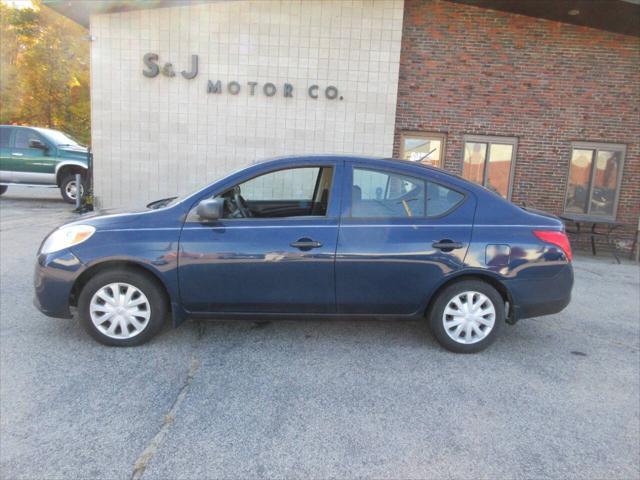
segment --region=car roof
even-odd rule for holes
[[[53,131],[54,132],[62,132],[59,130],[49,128],[39,127],[27,125],[18,125],[2,124],[0,127],[9,128],[26,128],[34,130],[40,133],[45,133]]]
[[[294,155],[282,156],[256,161],[253,165],[284,164],[298,161],[311,162],[316,161],[320,162],[325,161],[329,161],[335,163],[343,163],[347,161],[356,161],[368,164],[372,166],[380,166],[392,168],[397,168],[397,166],[423,169],[439,176],[448,177],[457,181],[466,181],[458,175],[436,167],[418,162],[388,157],[367,156],[347,154],[310,154],[308,155]]]

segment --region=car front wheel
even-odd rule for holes
[[[455,283],[447,287],[439,294],[430,310],[428,319],[430,328],[433,334],[442,346],[451,351],[458,353],[475,353],[488,347],[496,338],[505,321],[505,308],[503,299],[496,289],[483,281],[475,280],[467,280]]]
[[[74,204],[76,202],[76,198],[78,194],[82,197],[84,194],[85,188],[84,183],[84,179],[82,179],[79,185],[77,184],[75,174],[71,174],[64,176],[60,184],[60,189],[61,195],[64,201],[68,203]]]
[[[156,282],[148,276],[133,270],[115,269],[98,274],[89,280],[82,290],[78,302],[78,310],[81,322],[86,331],[95,339],[101,343],[112,346],[134,346],[147,342],[161,330],[167,313],[167,304],[163,291]]]

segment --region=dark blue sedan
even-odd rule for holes
[[[144,211],[92,216],[61,226],[45,239],[38,254],[35,275],[36,306],[48,316],[70,318],[75,310],[83,326],[95,339],[107,345],[128,346],[144,343],[160,331],[169,312],[175,327],[188,318],[251,318],[262,316],[380,317],[426,319],[439,343],[455,352],[478,352],[493,342],[506,322],[560,312],[569,303],[573,281],[570,246],[561,221],[554,216],[517,207],[487,189],[437,169],[410,162],[339,156],[307,156],[278,159],[257,164],[224,178],[189,196],[152,202]]]

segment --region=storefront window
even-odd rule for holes
[[[401,158],[405,160],[415,161],[436,167],[442,168],[443,155],[445,140],[445,136],[441,134],[419,133],[403,133],[401,136]]]
[[[615,218],[615,211],[621,178],[622,166],[625,150],[624,145],[577,143],[573,145],[570,165],[565,207],[565,212],[587,216]]]
[[[467,136],[465,140],[463,170],[463,178],[481,184],[508,199],[511,195],[513,168],[517,143],[517,138],[489,137]]]

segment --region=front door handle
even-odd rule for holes
[[[302,238],[298,240],[291,243],[290,246],[305,251],[310,250],[316,248],[322,247],[322,243],[318,241],[315,241],[309,238]]]
[[[442,250],[444,252],[449,252],[463,247],[463,244],[449,239],[443,239],[432,244],[432,247],[438,249]]]
[[[14,152],[10,155],[18,157],[22,157],[23,155],[23,153]]]

